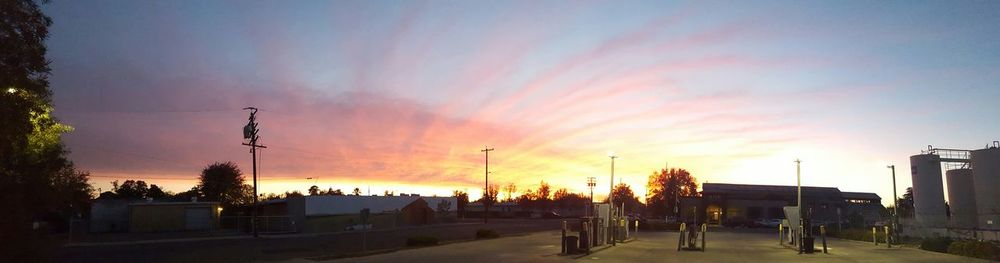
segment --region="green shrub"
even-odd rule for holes
[[[948,253],[949,247],[953,242],[952,238],[946,237],[938,237],[934,238],[928,238],[921,241],[920,249],[937,252]]]
[[[487,239],[498,238],[499,234],[494,230],[490,229],[478,229],[476,233],[476,239]]]
[[[986,242],[971,240],[961,240],[952,242],[948,247],[947,252],[953,254],[971,257],[993,260],[1000,260],[1000,247],[994,242]]]
[[[415,236],[413,237],[408,237],[406,242],[407,246],[430,246],[437,245],[438,243],[438,238],[431,236]]]

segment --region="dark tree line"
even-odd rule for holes
[[[89,183],[89,173],[76,170],[72,162],[66,157],[68,152],[61,140],[61,135],[73,129],[64,125],[51,115],[54,108],[48,79],[50,72],[50,62],[46,57],[47,50],[45,43],[52,20],[41,11],[38,2],[27,0],[0,0],[0,194],[0,206],[4,207],[4,214],[0,218],[0,252],[0,258],[12,262],[45,261],[49,255],[42,240],[42,231],[33,229],[35,222],[47,222],[52,226],[61,226],[70,217],[75,217],[87,210],[93,190]]]

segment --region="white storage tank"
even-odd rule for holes
[[[948,196],[952,226],[959,228],[975,228],[977,225],[977,210],[975,196],[973,174],[972,169],[955,169],[946,171],[946,176],[948,191]]]
[[[933,154],[923,154],[910,156],[912,182],[913,186],[914,212],[916,221],[920,224],[927,227],[946,227],[947,221],[941,171],[940,156]]]
[[[985,149],[971,151],[971,162],[975,186],[976,201],[978,218],[978,227],[984,229],[1000,229],[1000,149],[995,146]]]

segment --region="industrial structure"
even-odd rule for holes
[[[694,224],[707,223],[711,225],[752,226],[763,220],[786,219],[786,214],[783,208],[797,203],[797,186],[703,183],[700,196],[680,197],[680,220]],[[880,213],[884,208],[881,203],[881,199],[877,194],[860,192],[844,192],[835,187],[824,187],[802,186],[803,214],[810,214],[815,223],[838,226],[844,223],[850,223],[850,218],[855,218],[855,224],[872,225],[884,220]]]
[[[917,224],[923,228],[939,228],[996,231],[1000,229],[1000,190],[1000,152],[1000,141],[996,141],[982,149],[976,150],[946,149],[929,146],[927,150],[910,157],[913,186],[914,216]],[[945,171],[949,202],[947,208],[944,197],[944,187],[942,183],[942,167]]]

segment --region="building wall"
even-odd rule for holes
[[[130,213],[130,232],[159,232],[180,231],[184,230],[185,224],[185,210],[183,206],[132,206]]]
[[[187,217],[188,209],[209,209],[208,219],[211,223],[209,230],[218,228],[219,205],[216,203],[201,203],[197,204],[187,203],[156,203],[152,204],[134,204],[129,206],[129,232],[167,232],[184,231],[188,229],[189,222]]]
[[[91,209],[90,226],[88,231],[96,233],[121,232],[127,232],[129,225],[129,201],[125,200],[97,200],[93,205]]]

